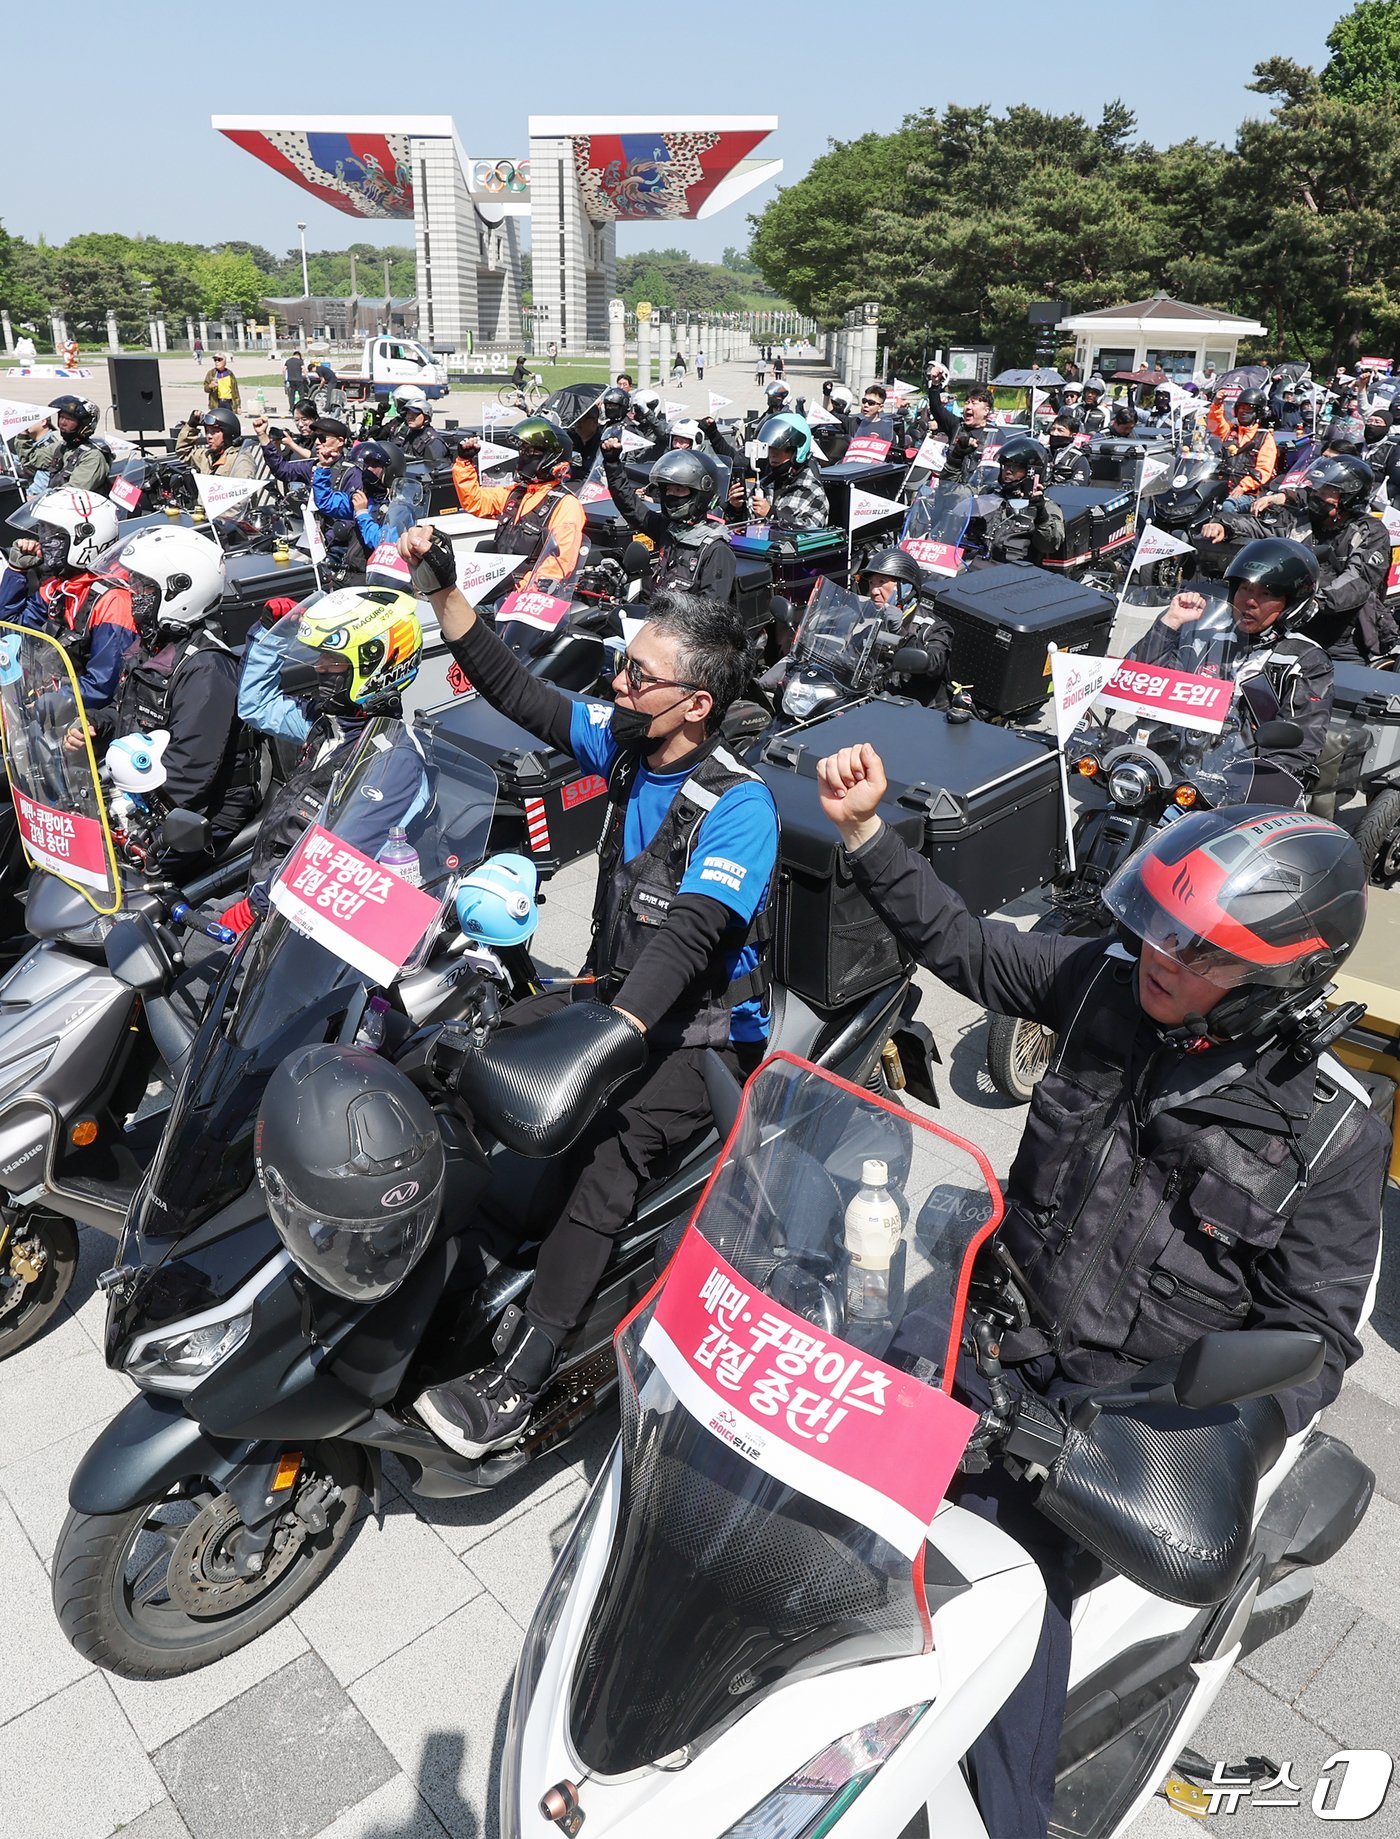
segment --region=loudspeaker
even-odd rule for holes
[[[107,358],[110,387],[117,428],[125,433],[165,432],[165,425],[158,360],[152,356],[111,356]]]

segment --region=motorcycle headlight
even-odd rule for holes
[[[182,1329],[167,1335],[146,1338],[127,1360],[127,1371],[144,1386],[163,1391],[186,1393],[246,1341],[251,1326],[252,1308],[240,1314],[202,1327]]]
[[[1152,776],[1146,767],[1134,762],[1128,762],[1115,767],[1108,776],[1108,792],[1114,803],[1127,808],[1133,808],[1142,804],[1148,797],[1153,785]]]
[[[895,1712],[862,1727],[825,1748],[726,1831],[722,1839],[821,1839],[845,1813],[928,1707],[927,1702]]]
[[[784,687],[782,701],[784,711],[797,720],[804,720],[819,708],[838,699],[838,692],[834,684],[797,678],[790,681]]]

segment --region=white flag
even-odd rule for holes
[[[497,402],[488,401],[483,406],[482,415],[483,425],[505,421],[514,420],[521,414],[519,405],[504,405]]]
[[[46,406],[0,399],[0,439],[7,440],[42,421],[48,416]]]
[[[711,390],[709,394],[709,413],[711,417],[716,416],[721,410],[732,406],[732,399]]]
[[[809,409],[806,416],[809,427],[813,429],[818,427],[838,425],[838,418],[830,412],[818,406]]]
[[[1120,659],[1099,657],[1051,649],[1050,660],[1055,707],[1057,740],[1060,747],[1083,719],[1119,666]]]
[[[1172,459],[1162,456],[1144,457],[1139,483],[1139,492],[1145,490],[1148,485],[1167,475],[1171,469]]]
[[[487,440],[482,440],[476,458],[479,473],[518,460],[518,450]]]
[[[479,551],[463,553],[458,562],[458,586],[470,605],[475,606],[500,581],[520,567],[526,559],[523,555],[500,555]]]
[[[682,402],[678,402],[667,399],[663,404],[664,414],[668,420],[690,418],[692,411],[689,406]]]
[[[650,448],[654,445],[653,441],[636,430],[624,427],[621,434],[621,445],[624,452],[633,452]]]
[[[911,469],[927,469],[932,473],[942,472],[946,460],[947,448],[947,441],[935,433],[926,435],[911,465]]]
[[[310,505],[305,505],[302,511],[304,545],[314,565],[319,565],[326,560],[326,549],[320,528],[314,510]]]
[[[895,378],[891,386],[892,390],[896,395],[909,396],[916,392],[918,385]]]
[[[263,481],[221,477],[216,475],[195,474],[195,485],[199,499],[209,517],[224,515],[263,489]]]
[[[852,487],[850,494],[848,516],[848,528],[853,531],[873,522],[887,517],[904,515],[905,507],[898,502]]]
[[[1129,575],[1140,567],[1163,559],[1171,555],[1192,553],[1193,545],[1176,537],[1149,522],[1143,525],[1129,570]]]

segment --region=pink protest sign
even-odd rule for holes
[[[890,440],[875,434],[862,434],[853,438],[848,446],[845,456],[845,460],[873,463],[883,461],[888,455],[892,444]]]
[[[400,554],[396,542],[378,544],[368,559],[367,571],[384,575],[407,587],[411,581],[411,571],[409,565]]]
[[[106,891],[112,885],[103,825],[95,818],[58,810],[12,787],[19,827],[26,850],[37,866],[66,880]]]
[[[509,593],[501,604],[497,617],[498,625],[517,620],[545,631],[553,631],[567,615],[572,603],[570,598],[555,596],[536,589],[519,589]]]
[[[585,504],[597,502],[609,496],[608,489],[604,482],[590,480],[583,483],[579,486],[576,494],[580,501]]]
[[[975,1413],[938,1391],[850,1345],[783,1307],[745,1279],[691,1226],[669,1268],[642,1344],[684,1408],[718,1439],[779,1480],[875,1532],[913,1560],[977,1421]]]
[[[955,575],[960,571],[962,562],[962,550],[960,546],[923,537],[909,537],[901,540],[900,547],[911,555],[923,570],[945,575]]]
[[[141,500],[141,487],[125,476],[112,479],[107,488],[107,495],[110,500],[129,512],[135,512]]]
[[[377,864],[354,847],[315,824],[302,839],[271,889],[271,901],[295,927],[381,985],[389,983],[416,949],[437,914],[440,902],[392,871]]]
[[[1127,660],[1123,661],[1098,698],[1101,703],[1146,717],[1198,730],[1218,732],[1223,728],[1235,689],[1231,680],[1193,674]]]

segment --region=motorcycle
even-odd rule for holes
[[[548,1190],[567,1149],[608,1088],[605,1068],[586,1078],[587,1053],[531,1064],[529,1042],[492,1033],[501,1005],[540,988],[523,944],[495,952],[472,944],[455,928],[455,890],[484,853],[495,803],[495,778],[454,742],[445,719],[371,724],[313,828],[272,887],[270,911],[229,960],[210,1002],[150,1171],[130,1209],[115,1268],[107,1274],[106,1360],[141,1389],[77,1466],[53,1568],[55,1612],[74,1646],[99,1665],[139,1678],[180,1674],[233,1652],[284,1616],[320,1579],[347,1537],[365,1491],[377,1498],[384,1454],[399,1456],[429,1499],[489,1490],[571,1436],[613,1397],[611,1334],[649,1285],[660,1232],[688,1215],[714,1160],[714,1133],[699,1137],[671,1172],[646,1186],[594,1302],[519,1443],[474,1462],[447,1450],[411,1412],[421,1389],[484,1363],[530,1282],[536,1235],[550,1215]],[[429,1251],[396,1292],[371,1306],[352,1304],[304,1280],[267,1215],[252,1158],[257,1109],[268,1078],[289,1053],[325,1040],[376,1048],[412,1071],[434,1102],[448,1162],[446,1201]],[[856,1081],[879,1075],[882,1052],[918,1004],[907,972],[865,996],[822,1012],[776,987],[773,1037]],[[372,861],[407,782],[419,786],[410,831],[421,874],[414,925],[393,957],[365,952],[351,914],[365,886],[391,887]],[[114,975],[142,988],[162,988],[169,973],[152,928],[137,918],[106,941]]]
[[[1158,827],[1194,811],[1251,803],[1298,809],[1306,796],[1302,782],[1267,756],[1297,747],[1303,736],[1296,723],[1281,719],[1277,698],[1263,676],[1244,677],[1241,667],[1249,646],[1236,632],[1224,584],[1200,584],[1208,605],[1199,618],[1173,633],[1158,620],[1126,655],[1125,664],[1150,663],[1155,671],[1234,681],[1238,687],[1218,733],[1149,719],[1131,710],[1104,706],[1090,711],[1065,742],[1066,771],[1087,798],[1074,828],[1074,868],[1047,887],[1048,910],[1036,920],[1033,931],[1085,938],[1109,935],[1114,924],[1100,897],[1109,880]],[[1055,1036],[1039,1024],[1014,1017],[990,1015],[986,1067],[998,1091],[1015,1102],[1026,1103],[1053,1053]],[[1124,595],[1128,609],[1160,605],[1162,591],[1136,585]]]
[[[66,748],[63,737],[85,714],[66,654],[45,635],[5,627],[0,643],[0,718],[13,803],[10,828],[30,875],[23,910],[27,950],[0,982],[0,1360],[34,1340],[59,1310],[71,1283],[78,1253],[78,1223],[117,1235],[150,1156],[217,957],[235,936],[196,910],[246,877],[253,826],[203,875],[181,890],[160,869],[163,849],[199,850],[208,833],[206,821],[189,812],[158,813],[149,796],[164,772],[146,763],[140,792],[117,785],[109,799],[94,773],[91,752]],[[159,930],[179,975],[146,1002],[110,974],[102,947],[118,913],[141,913]]]
[[[1367,1507],[1375,1478],[1342,1443],[1313,1429],[1286,1441],[1278,1408],[1262,1396],[1317,1373],[1321,1338],[1278,1331],[1217,1333],[1060,1413],[1014,1406],[995,1357],[998,1339],[1025,1305],[994,1257],[1003,1198],[976,1146],[784,1055],[750,1079],[714,1176],[670,1263],[615,1337],[622,1433],[566,1541],[525,1636],[511,1696],[498,1808],[503,1839],[545,1830],[631,1839],[666,1831],[685,1839],[986,1837],[964,1758],[1031,1664],[1046,1600],[1037,1563],[1011,1536],[957,1504],[956,1463],[1001,1462],[1080,1543],[1069,1697],[1060,1745],[1053,1832],[1108,1839],[1129,1829],[1243,1657],[1303,1616],[1314,1566],[1340,1549]],[[976,1418],[950,1395],[974,1357],[997,1406],[980,1421],[985,1453],[966,1447]]]
[[[782,716],[760,738],[759,746],[772,735],[809,724],[891,689],[898,692],[905,678],[916,680],[928,669],[929,658],[920,641],[931,621],[916,609],[907,616],[896,607],[883,611],[829,577],[822,579],[804,610],[791,653],[761,680],[764,687],[779,691]]]

